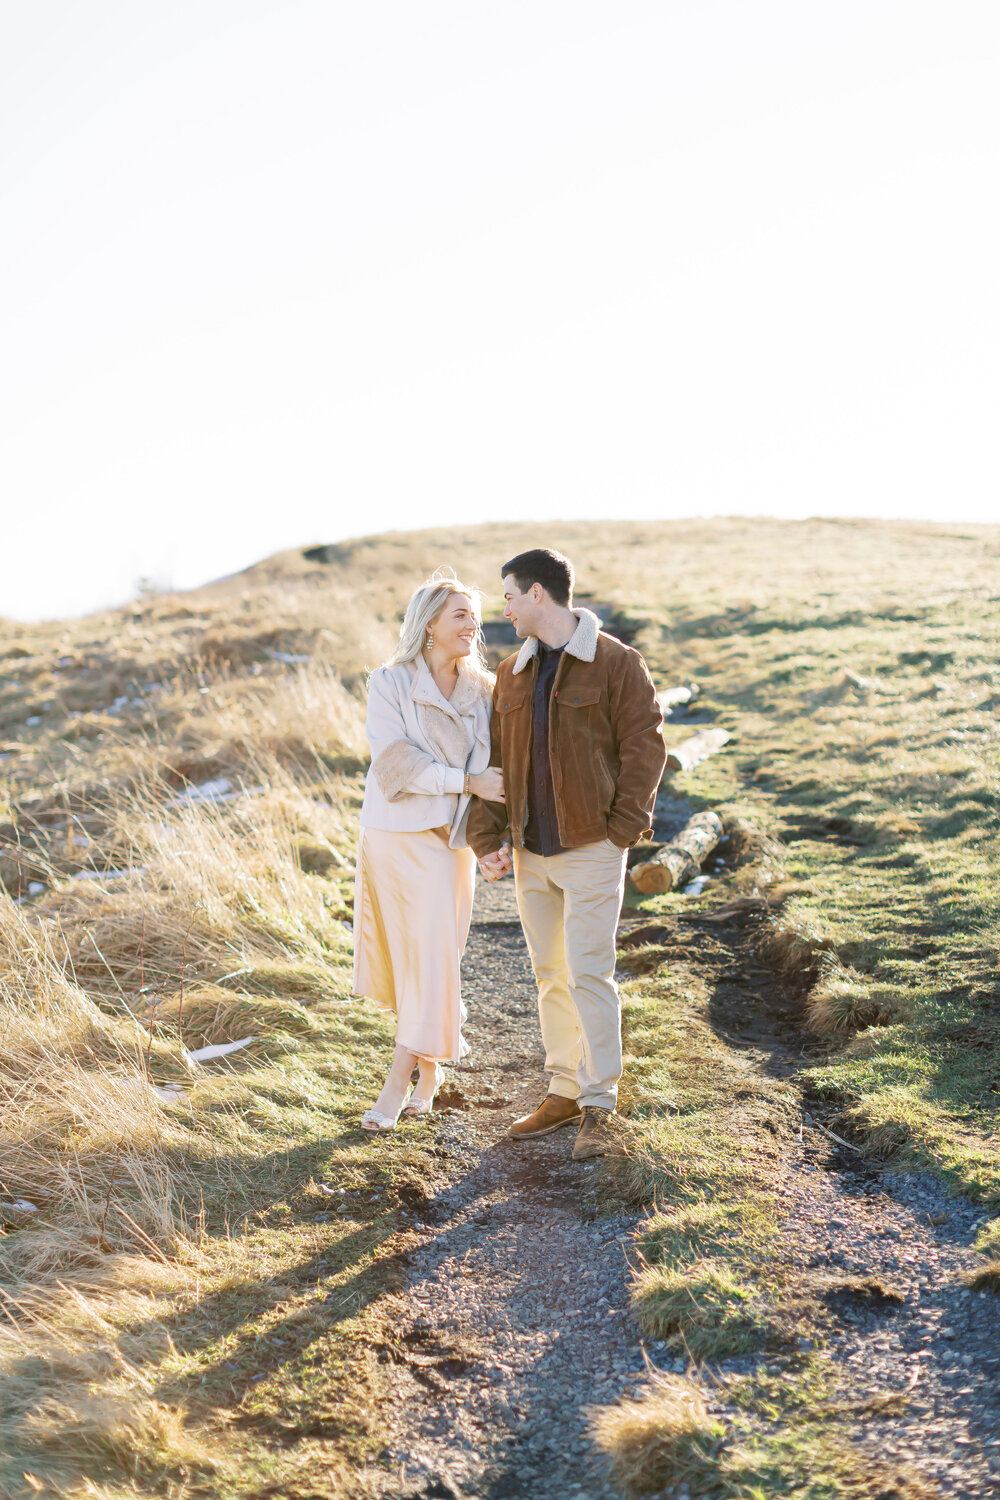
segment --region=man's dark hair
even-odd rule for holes
[[[575,582],[573,566],[566,557],[554,550],[546,548],[535,548],[519,554],[502,566],[501,573],[502,579],[512,574],[522,595],[537,582],[547,591],[555,603],[567,607],[571,598]]]

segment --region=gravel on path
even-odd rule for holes
[[[432,1121],[448,1181],[419,1211],[425,1222],[424,1242],[407,1257],[409,1320],[399,1339],[414,1355],[390,1366],[391,1397],[399,1412],[384,1471],[368,1470],[366,1494],[410,1500],[430,1496],[522,1497],[538,1488],[593,1500],[615,1500],[604,1461],[587,1436],[586,1408],[634,1391],[645,1368],[638,1332],[628,1307],[626,1250],[636,1214],[598,1215],[593,1164],[572,1162],[573,1126],[527,1144],[506,1138],[509,1122],[534,1107],[546,1090],[533,980],[515,910],[511,880],[490,887],[480,884],[464,969],[471,1053],[450,1075],[459,1104]]]
[[[594,1164],[572,1162],[573,1127],[522,1145],[505,1137],[509,1122],[536,1104],[546,1089],[534,987],[509,881],[494,886],[479,885],[464,974],[471,1053],[449,1076],[448,1106],[429,1121],[442,1171],[442,1184],[411,1210],[419,1243],[407,1253],[405,1310],[388,1368],[393,1437],[357,1493],[373,1500],[413,1500],[437,1496],[500,1500],[546,1491],[593,1500],[616,1500],[605,1461],[588,1436],[588,1410],[643,1392],[653,1366],[677,1372],[688,1367],[662,1344],[645,1344],[629,1309],[629,1255],[636,1213],[599,1208]],[[949,1198],[929,1174],[878,1172],[819,1132],[805,1101],[801,1139],[791,1147],[778,1191],[784,1217],[781,1259],[799,1269],[819,1308],[818,1335],[836,1367],[842,1434],[889,1465],[906,1464],[955,1500],[1000,1496],[1000,1299],[965,1288],[960,1275],[976,1263],[970,1245],[984,1212],[964,1199]],[[730,1015],[724,997],[712,1020],[720,1035],[739,1029],[739,1046],[752,1048],[762,1068],[792,1079],[799,1063],[793,1018],[775,985],[748,1033],[737,983]],[[727,1416],[726,1385],[769,1360],[765,1353],[722,1361],[701,1372],[713,1410]],[[872,1412],[872,1398],[898,1392],[898,1403]],[[863,1287],[878,1280],[887,1296]],[[684,1486],[663,1491],[683,1500]]]
[[[831,1108],[802,1091],[802,1125],[786,1149],[783,1174],[777,1185],[781,1247],[777,1256],[792,1284],[814,1301],[816,1337],[834,1368],[839,1433],[886,1466],[905,1465],[953,1500],[981,1500],[1000,1496],[1000,1298],[967,1288],[962,1276],[982,1262],[971,1246],[990,1213],[963,1197],[951,1197],[931,1173],[889,1170],[836,1142],[821,1128]],[[719,1036],[748,1052],[762,1071],[795,1083],[804,1061],[798,1004],[774,974],[767,978],[757,966],[751,932],[702,933],[704,966],[712,981],[711,1023]],[[724,1400],[725,1384],[772,1362],[767,1351],[751,1357],[718,1362],[709,1368],[706,1391],[720,1416],[737,1416]]]

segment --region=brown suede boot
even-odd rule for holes
[[[547,1134],[566,1125],[579,1121],[581,1114],[580,1108],[575,1100],[548,1093],[544,1101],[529,1115],[513,1122],[508,1133],[510,1137],[519,1140],[533,1139]]]
[[[613,1111],[597,1106],[583,1106],[582,1119],[572,1153],[574,1160],[583,1160],[603,1155],[611,1144]]]

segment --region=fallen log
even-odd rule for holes
[[[673,771],[689,771],[704,759],[720,750],[731,738],[730,732],[720,728],[711,728],[699,732],[668,751],[666,769]]]
[[[647,863],[655,857],[665,845],[663,841],[657,842],[649,840],[635,845],[629,849],[626,862],[629,869],[638,864]]]
[[[633,868],[629,876],[637,889],[644,894],[662,894],[681,887],[699,874],[701,865],[723,836],[723,824],[714,812],[704,812],[694,816],[677,836],[667,844],[650,860]]]

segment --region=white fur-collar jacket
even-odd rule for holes
[[[470,801],[463,793],[465,771],[478,775],[489,766],[491,698],[489,688],[460,666],[458,680],[450,700],[441,693],[424,659],[381,667],[370,678],[366,731],[372,757],[360,819],[362,826],[404,833],[449,826],[451,848],[466,847],[465,833]]]

